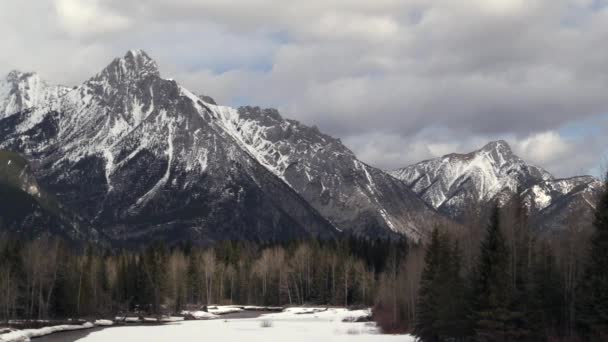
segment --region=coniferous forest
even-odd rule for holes
[[[186,307],[214,304],[244,304],[271,306],[305,305],[372,306],[374,318],[385,332],[412,332],[422,341],[608,341],[608,193],[604,192],[597,204],[593,230],[585,232],[574,221],[570,230],[548,234],[534,231],[518,197],[494,209],[489,216],[465,228],[436,227],[426,245],[398,241],[359,239],[352,237],[339,240],[309,240],[275,243],[262,243],[225,241],[205,249],[184,244],[169,246],[157,242],[141,250],[107,250],[93,245],[75,248],[58,239],[18,240],[7,235],[0,237],[0,320],[84,317],[111,317],[122,312],[144,312],[150,315],[178,313]]]
[[[414,317],[406,323],[422,341],[608,341],[608,245],[608,193],[604,192],[596,207],[593,231],[586,235],[573,221],[571,230],[548,236],[531,232],[521,209],[521,204],[516,198],[506,207],[494,209],[481,233],[472,259],[462,249],[470,249],[470,240],[435,230],[425,253]]]

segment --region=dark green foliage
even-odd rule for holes
[[[461,256],[459,247],[449,239],[447,235],[442,235],[435,228],[425,255],[425,265],[422,275],[416,310],[417,318],[414,334],[423,341],[441,341],[453,339],[462,339],[470,334],[470,325],[467,319],[468,315],[467,288],[461,273]]]
[[[485,237],[482,243],[480,255],[477,267],[477,273],[473,290],[474,301],[473,310],[474,329],[476,338],[481,341],[507,341],[513,325],[514,313],[510,310],[511,302],[510,274],[509,269],[509,254],[507,246],[499,225],[499,212],[496,207],[490,219]]]
[[[562,293],[563,281],[554,256],[550,248],[547,244],[543,244],[538,252],[533,265],[529,287],[530,291],[529,302],[529,313],[526,317],[531,331],[530,336],[532,339],[539,340],[546,336],[559,336],[565,323],[564,318],[564,297]]]
[[[168,254],[165,245],[161,242],[154,243],[145,250],[141,264],[144,276],[140,283],[143,289],[143,293],[145,297],[144,303],[152,303],[151,311],[156,313],[160,312],[160,308],[163,294],[166,287],[167,279],[167,266]]]
[[[596,207],[594,224],[595,230],[591,240],[591,246],[585,266],[583,277],[579,290],[578,310],[577,314],[578,318],[578,322],[583,333],[590,338],[597,339],[608,339],[608,195],[607,186]],[[608,186],[608,175],[607,173],[605,184]]]
[[[439,288],[438,288],[440,261],[441,243],[438,230],[435,229],[425,255],[425,266],[422,275],[420,287],[416,309],[417,313],[417,320],[414,333],[417,337],[426,342],[439,341],[439,333],[435,326],[439,316]]]

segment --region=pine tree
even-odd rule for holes
[[[425,256],[425,265],[422,273],[421,280],[416,308],[416,320],[414,333],[421,341],[428,342],[432,342],[439,341],[439,335],[436,326],[439,315],[438,290],[438,278],[440,266],[441,248],[442,250],[441,241],[438,230],[434,228]]]
[[[166,289],[167,277],[167,251],[163,243],[159,242],[153,244],[145,250],[141,264],[142,264],[143,268],[144,282],[140,284],[145,288],[150,300],[146,303],[147,305],[151,304],[151,313],[160,314],[161,302]]]
[[[522,341],[531,339],[533,334],[543,329],[534,329],[533,324],[534,320],[538,318],[534,312],[532,303],[535,295],[531,278],[532,254],[535,240],[527,224],[528,216],[522,195],[523,190],[519,188],[506,207],[507,217],[501,221],[506,232],[509,258],[510,296],[510,320],[507,335],[508,339]]]
[[[596,207],[594,223],[595,230],[591,239],[591,248],[585,265],[583,277],[579,290],[579,299],[577,304],[578,312],[578,321],[581,331],[590,338],[604,340],[608,339],[608,190],[608,173],[605,180],[605,187],[604,192]]]
[[[486,235],[481,246],[481,252],[478,263],[477,272],[474,288],[474,304],[473,319],[476,338],[480,341],[508,341],[508,332],[511,327],[510,322],[512,315],[509,309],[510,303],[510,289],[509,258],[507,245],[499,227],[499,211],[496,207],[491,216]]]
[[[529,286],[531,294],[529,304],[530,309],[527,318],[529,327],[532,332],[531,337],[537,340],[560,334],[560,329],[564,324],[564,297],[561,291],[563,287],[563,280],[557,268],[555,258],[552,251],[546,243],[541,246],[537,253],[534,263]]]
[[[439,270],[437,278],[438,298],[437,302],[438,306],[437,310],[438,314],[436,328],[441,340],[452,340],[457,339],[461,340],[470,335],[470,323],[468,319],[469,315],[467,296],[468,289],[464,278],[461,273],[461,268],[462,258],[459,244],[451,242],[447,235],[443,235],[440,247]]]
[[[463,339],[470,335],[468,317],[467,287],[461,272],[461,253],[457,243],[453,243],[447,234],[440,234],[438,230],[434,230],[425,257],[425,266],[423,270],[418,300],[416,307],[416,324],[414,333],[421,341],[444,341],[458,339]]]

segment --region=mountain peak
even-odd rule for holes
[[[39,75],[37,73],[33,72],[24,72],[17,70],[12,70],[7,74],[6,79],[7,81],[11,83],[16,84],[24,80],[31,78],[38,80],[40,79]]]
[[[512,150],[509,144],[504,140],[495,140],[497,141],[492,141],[483,146],[480,150],[483,151],[488,151],[490,152],[495,151],[505,153],[512,153]]]
[[[0,119],[9,116],[18,112],[51,102],[60,97],[68,91],[67,87],[52,85],[48,85],[37,73],[31,72],[23,72],[16,70],[9,72],[4,80],[0,79]]]
[[[134,49],[127,52],[124,57],[118,60],[122,68],[136,73],[142,76],[146,76],[151,75],[159,76],[159,72],[157,63],[144,51],[139,49]]]
[[[513,193],[537,183],[554,178],[548,172],[538,167],[530,165],[514,154],[508,143],[502,139],[488,143],[479,149],[467,154],[452,154],[440,158],[428,160],[408,167],[393,171],[392,175],[408,184],[413,191],[417,193],[429,204],[435,208],[440,209],[452,217],[458,218],[469,210],[468,205],[472,200],[481,203],[489,203],[501,193]]]
[[[125,55],[125,58],[128,57],[136,58],[140,56],[150,59],[149,55],[143,50],[141,49],[131,49],[130,51],[129,49]]]
[[[134,80],[143,79],[152,76],[159,77],[160,74],[157,63],[143,50],[135,49],[134,50],[130,50],[121,58],[116,58],[103,70],[93,80],[106,79],[115,82],[122,82],[126,80]]]

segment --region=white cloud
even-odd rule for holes
[[[526,7],[534,6],[535,0],[477,0],[475,2],[482,10],[487,11],[493,14],[498,15],[504,15],[517,14],[525,11]]]
[[[78,36],[121,31],[129,27],[129,21],[128,17],[112,12],[101,6],[100,1],[96,0],[55,0],[55,7],[59,22],[66,32],[72,35]]]
[[[513,147],[521,156],[527,159],[533,160],[541,164],[547,164],[563,158],[574,151],[571,150],[573,146],[566,141],[556,132],[551,131],[535,134],[517,142]]]
[[[608,39],[608,10],[603,2],[588,0],[372,0],[318,0],[296,1],[258,0],[172,0],[41,0],[37,1],[0,1],[0,41],[4,42],[0,61],[0,73],[15,68],[38,71],[51,81],[69,84],[80,82],[98,71],[114,57],[131,48],[143,48],[159,61],[162,74],[179,81],[196,92],[203,92],[226,104],[247,102],[281,108],[286,116],[317,125],[325,132],[342,138],[368,162],[384,167],[395,167],[450,151],[466,152],[482,145],[488,139],[506,138],[527,158],[560,174],[576,172],[559,158],[575,159],[586,170],[598,164],[590,156],[606,145],[606,138],[564,137],[558,134],[560,128],[573,122],[589,122],[608,111],[608,75],[605,71],[608,50],[601,47]],[[18,14],[28,13],[26,21]],[[585,153],[576,151],[584,145]]]

